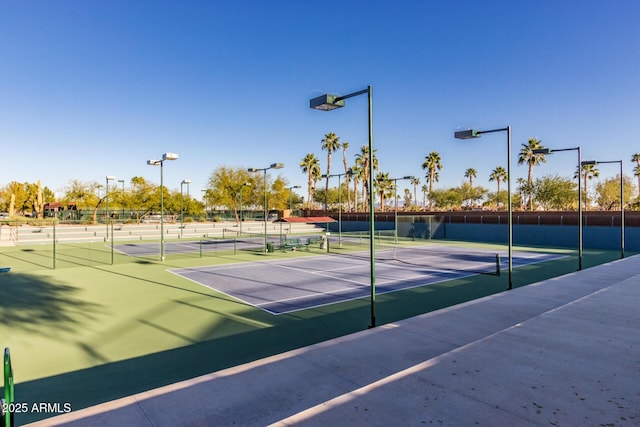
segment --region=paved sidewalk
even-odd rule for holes
[[[491,426],[640,425],[640,308],[640,255],[453,307],[318,344],[36,423],[31,425],[112,426],[234,426],[294,425],[317,426],[360,425],[375,426],[470,425]]]

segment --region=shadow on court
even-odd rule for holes
[[[92,318],[102,310],[101,306],[83,300],[80,295],[81,290],[75,287],[59,283],[49,278],[45,280],[35,276],[13,272],[0,275],[0,317],[4,326],[16,330],[39,334],[45,336],[54,336],[62,330],[67,331],[73,331],[82,327],[85,321]]]

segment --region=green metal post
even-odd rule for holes
[[[161,181],[160,185],[161,199],[161,213],[160,224],[161,228],[160,229],[161,233],[160,248],[160,260],[163,261],[165,260],[164,249],[164,207],[163,174],[163,165],[164,161],[160,161],[160,169]]]
[[[624,206],[624,185],[623,168],[623,164],[620,160],[620,185],[621,207],[621,258],[625,258],[625,227]]]
[[[370,213],[369,218],[370,235],[373,237],[374,233],[375,225],[374,198],[373,189],[373,130],[372,103],[372,88],[369,84],[367,92],[368,96],[368,140],[369,174],[368,178],[369,194],[369,209]],[[376,298],[375,279],[375,243],[372,237],[370,240],[370,299],[371,320],[369,328],[372,328],[376,326],[376,319],[375,302]]]
[[[507,129],[507,170],[508,192],[508,253],[509,285],[508,289],[511,290],[513,287],[512,275],[513,271],[513,261],[512,257],[513,239],[513,223],[512,219],[513,215],[511,183],[512,182],[511,169],[511,127],[507,126],[506,131]]]
[[[53,223],[53,243],[52,247],[53,253],[53,268],[55,271],[56,267],[56,229],[55,220]]]
[[[267,239],[267,214],[268,216],[267,207],[267,190],[266,185],[267,185],[266,181],[267,169],[266,167],[264,170],[264,178],[263,182],[264,192],[264,250],[266,254],[268,252]]]
[[[111,265],[115,264],[114,263],[114,229],[113,222],[111,222],[111,261]]]

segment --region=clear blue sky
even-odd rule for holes
[[[191,194],[197,198],[216,166],[264,167],[277,161],[286,164],[279,172],[306,197],[306,178],[298,164],[307,153],[314,152],[326,170],[326,152],[321,150],[322,135],[331,131],[350,143],[349,160],[367,140],[366,95],[347,100],[347,107],[330,113],[308,109],[308,99],[329,92],[344,94],[373,86],[374,142],[381,168],[392,176],[415,175],[424,179],[423,158],[434,150],[443,157],[438,188],[460,185],[467,167],[479,171],[475,182],[495,191],[487,176],[498,165],[506,167],[505,135],[500,133],[465,142],[453,139],[454,130],[470,128],[490,129],[512,125],[514,178],[527,176],[526,166],[515,166],[520,145],[534,136],[553,149],[582,145],[584,159],[624,160],[626,172],[631,176],[631,155],[640,151],[640,133],[636,130],[640,117],[640,4],[637,0],[437,1],[184,1],[3,0],[0,9],[0,186],[13,180],[43,183],[60,195],[71,179],[102,182],[107,174],[128,181],[135,175],[159,183],[159,171],[145,163],[167,151],[179,153],[180,160],[165,164],[165,185],[178,190],[182,179],[192,179]],[[576,155],[558,152],[534,172],[537,177],[548,173],[573,176]],[[616,165],[600,165],[602,177],[616,175]],[[341,154],[336,154],[331,170],[342,170]]]

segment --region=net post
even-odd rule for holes
[[[201,238],[199,242],[199,255],[201,259],[203,255],[202,252],[203,252],[202,249],[203,239]]]
[[[501,275],[500,260],[500,255],[498,252],[496,255],[496,275],[499,276]]]

